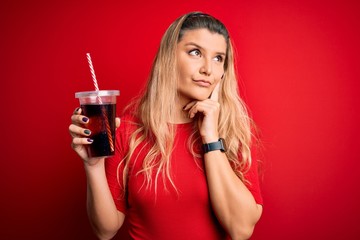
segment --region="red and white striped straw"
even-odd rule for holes
[[[110,146],[112,153],[114,150],[114,145],[111,133],[110,125],[109,124],[108,117],[104,107],[101,107],[103,115],[104,116],[107,133]],[[99,91],[99,87],[97,81],[94,69],[91,58],[90,53],[86,53],[87,58],[91,74],[93,82],[95,89],[95,91]],[[100,96],[97,96],[97,98],[100,104],[103,104],[102,100]]]
[[[92,62],[91,58],[90,53],[86,53],[87,58],[90,70],[92,77],[93,83],[96,91],[99,91],[99,89],[95,73]]]

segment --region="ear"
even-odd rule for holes
[[[222,74],[221,79],[223,79],[225,74],[224,72],[223,75]]]

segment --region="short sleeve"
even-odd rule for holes
[[[123,190],[123,175],[124,165],[121,160],[124,158],[128,139],[127,136],[126,118],[122,119],[120,127],[116,130],[115,141],[115,155],[105,160],[105,168],[108,185],[110,190],[117,209],[125,214],[127,208],[126,201],[126,197]]]
[[[252,194],[257,204],[263,205],[263,199],[260,186],[259,171],[259,167],[256,151],[255,149],[252,149],[251,153],[252,157],[252,162],[250,168],[244,175],[245,179],[247,180],[245,183],[246,186]]]

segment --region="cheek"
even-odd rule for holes
[[[181,62],[183,63],[178,64],[178,72],[180,77],[184,78],[189,77],[193,75],[195,70],[196,70],[194,64],[189,63],[185,62]]]
[[[222,66],[217,66],[213,69],[216,69],[214,72],[215,77],[218,79],[220,79],[224,73],[225,71],[223,66],[221,65]]]

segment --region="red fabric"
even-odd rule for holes
[[[122,120],[121,127],[117,130],[116,141],[117,147],[115,156],[106,160],[106,168],[108,183],[118,210],[126,214],[126,217],[129,224],[129,232],[133,239],[209,239],[226,239],[226,234],[222,228],[214,215],[209,198],[206,177],[203,169],[203,161],[199,159],[194,160],[187,147],[187,140],[192,131],[192,124],[178,124],[174,149],[171,160],[171,171],[172,177],[178,192],[174,190],[169,181],[166,181],[167,190],[164,188],[162,176],[159,176],[157,186],[157,194],[154,193],[154,185],[150,190],[146,190],[146,185],[143,185],[145,177],[141,174],[135,174],[142,168],[142,160],[148,151],[146,147],[139,154],[139,150],[143,145],[135,151],[134,156],[138,156],[138,160],[134,162],[134,157],[131,160],[131,168],[128,180],[128,190],[126,196],[122,197],[121,190],[123,185],[119,185],[117,178],[117,171],[119,162],[127,151],[127,140],[135,128],[126,122],[131,119],[124,117]],[[251,183],[248,187],[252,193],[257,203],[262,204],[262,200],[259,185],[255,163],[246,176]],[[119,176],[120,184],[122,184],[122,172],[123,166],[119,167]]]

